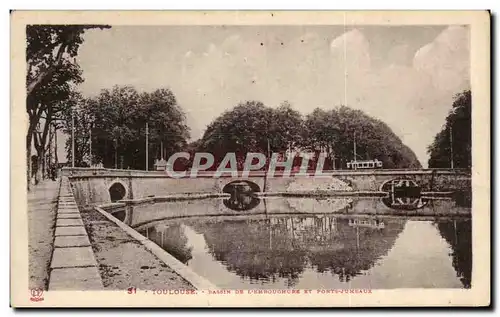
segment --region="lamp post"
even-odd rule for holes
[[[453,147],[453,130],[452,123],[450,123],[450,133],[449,138],[450,136],[450,166],[452,170],[454,167]]]
[[[354,151],[354,169],[357,170],[357,156],[356,139],[356,132],[354,132],[354,145],[353,143]]]
[[[115,146],[115,169],[117,169],[118,165],[117,150],[117,140],[116,136],[114,140]]]
[[[454,116],[456,113],[456,108],[452,108],[451,112],[449,116],[449,131],[450,151],[450,166],[452,170],[454,167],[454,160],[453,141],[453,124],[455,120]]]
[[[74,114],[74,110],[73,108],[71,112],[72,122],[72,158],[72,168],[76,167],[75,166],[75,125]]]
[[[145,153],[146,157],[145,156],[146,160],[146,165],[145,163],[146,171],[150,170],[149,169],[148,162],[148,137],[149,133],[148,128],[148,122],[146,122],[146,129],[145,133],[146,139],[145,145],[146,155]]]
[[[92,167],[93,162],[92,157],[93,159],[92,152],[92,129],[93,123],[90,124],[89,133],[89,149],[90,163],[90,167]]]

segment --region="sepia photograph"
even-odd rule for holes
[[[128,300],[130,306],[269,306],[489,306],[489,207],[489,14],[485,12],[279,12],[79,12],[17,12],[12,13],[12,113],[13,171],[13,196],[21,208],[11,222],[12,263],[23,263],[11,272],[23,278],[11,280],[14,306],[105,306]],[[71,295],[75,291],[84,291],[80,301]]]

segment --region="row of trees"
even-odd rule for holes
[[[472,107],[471,98],[471,91],[467,90],[457,95],[453,103],[452,108],[441,131],[435,137],[434,141],[428,148],[429,159],[428,164],[430,168],[471,168],[472,164],[471,147],[471,125],[472,127],[471,116]]]
[[[346,160],[352,159],[352,139],[356,133],[359,158],[379,158],[389,167],[407,167],[419,165],[412,151],[405,147],[386,125],[359,112],[343,107],[329,111],[317,109],[304,118],[286,102],[275,110],[255,101],[245,102],[226,112],[209,125],[203,138],[188,145],[189,130],[185,122],[185,115],[179,106],[172,92],[167,89],[160,89],[150,93],[139,93],[131,87],[114,87],[93,98],[83,98],[76,90],[77,85],[83,82],[82,71],[76,59],[86,29],[109,28],[104,25],[30,25],[26,27],[27,43],[26,108],[29,120],[26,136],[27,171],[28,187],[32,176],[37,181],[46,175],[57,164],[48,153],[59,129],[71,136],[74,118],[75,134],[75,164],[79,166],[100,162],[106,167],[145,168],[145,155],[146,121],[149,125],[150,167],[156,157],[167,157],[175,151],[186,150],[191,152],[203,150],[222,155],[230,151],[244,155],[248,152],[283,152],[289,148],[300,148],[314,151],[323,150],[335,157],[334,164],[343,165]],[[69,162],[73,156],[70,138],[66,146]],[[32,149],[37,152],[32,157]]]
[[[236,152],[241,162],[248,152],[256,152],[265,153],[272,152],[284,153],[287,149],[312,152],[325,152],[331,160],[327,161],[325,168],[336,168],[345,167],[346,162],[354,159],[354,152],[353,147],[355,137],[357,146],[357,159],[377,159],[383,162],[385,168],[400,168],[421,167],[415,155],[392,131],[386,124],[367,115],[361,111],[342,106],[331,110],[324,110],[317,108],[304,117],[287,102],[282,103],[279,107],[275,108],[266,107],[263,103],[256,101],[247,101],[224,113],[214,120],[207,128],[202,138],[194,144],[193,148],[213,153],[216,157],[221,158],[228,152]]]
[[[146,92],[139,93],[134,88],[127,86],[120,87],[116,86],[109,90],[102,90],[98,96],[91,98],[84,98],[79,94],[73,94],[71,100],[72,107],[64,110],[63,130],[66,134],[71,135],[74,121],[75,131],[75,166],[86,166],[97,163],[101,163],[106,167],[138,169],[144,169],[146,161],[146,122],[148,126],[148,163],[151,168],[155,158],[165,157],[186,147],[189,136],[189,129],[186,124],[185,114],[179,106],[173,93],[168,89],[158,89],[150,93]],[[72,161],[72,141],[70,136],[66,143],[66,148],[68,161]]]
[[[186,146],[189,130],[185,123],[185,115],[179,107],[172,92],[166,89],[160,89],[150,93],[139,93],[130,87],[116,87],[110,90],[105,90],[95,98],[85,99],[74,90],[83,81],[82,71],[76,60],[85,30],[110,27],[102,25],[30,25],[26,27],[27,43],[26,108],[29,120],[26,136],[27,171],[28,187],[32,176],[38,180],[51,167],[52,157],[47,168],[46,158],[57,129],[61,129],[70,134],[71,112],[75,119],[75,163],[80,166],[86,163],[101,162],[107,167],[143,168],[145,164],[145,122],[149,122],[151,128],[149,138],[152,144],[151,164],[163,144],[164,156],[181,149],[191,151],[206,150],[220,156],[230,151],[244,155],[248,152],[283,152],[287,149],[299,148],[314,151],[326,151],[332,158],[332,164],[337,167],[345,166],[345,162],[354,158],[352,142],[356,137],[358,158],[380,159],[386,168],[416,167],[420,165],[414,153],[402,143],[386,124],[370,117],[360,111],[342,107],[326,111],[318,108],[304,118],[286,102],[276,109],[264,106],[261,102],[253,101],[242,103],[221,115],[208,126],[203,138]],[[445,125],[428,149],[430,167],[456,167],[471,167],[471,94],[467,91],[457,96]],[[67,144],[68,158],[72,159],[71,146]],[[90,143],[94,144],[91,158]],[[32,149],[37,152],[32,158]]]
[[[27,71],[26,76],[26,109],[29,121],[26,138],[27,171],[28,189],[32,176],[38,181],[46,169],[46,154],[50,149],[51,139],[56,133],[50,133],[58,128],[58,121],[63,110],[68,106],[67,101],[75,87],[83,81],[81,68],[76,61],[79,47],[83,42],[83,35],[86,30],[97,28],[108,28],[108,26],[100,25],[27,25],[26,30],[27,43],[26,50]],[[32,147],[36,152],[36,156],[32,156]]]
[[[167,89],[160,89],[150,93],[138,93],[134,88],[126,86],[122,87],[116,86],[110,90],[103,90],[97,97],[85,98],[74,92],[68,101],[69,105],[63,112],[63,131],[71,136],[74,119],[75,131],[75,166],[86,166],[95,163],[102,163],[105,167],[144,169],[145,165],[146,122],[149,126],[148,166],[152,167],[155,159],[162,157],[166,159],[172,154],[181,150],[190,152],[203,151],[212,153],[220,161],[229,152],[236,152],[240,168],[248,152],[273,153],[284,153],[288,150],[315,152],[326,152],[331,159],[326,161],[325,168],[345,168],[345,163],[353,159],[353,144],[355,136],[357,145],[357,159],[378,159],[388,168],[419,167],[419,163],[413,152],[401,142],[386,124],[370,117],[361,111],[342,106],[328,111],[317,108],[311,113],[304,117],[286,101],[276,108],[267,107],[259,101],[249,101],[241,103],[232,109],[225,112],[210,123],[201,139],[188,144],[189,133],[184,112],[179,106],[173,93]],[[72,140],[68,137],[66,145],[68,161],[72,160]],[[178,162],[175,169],[185,169],[191,162]],[[297,160],[296,165],[302,164]]]

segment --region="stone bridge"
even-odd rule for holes
[[[71,181],[76,200],[81,205],[90,205],[107,203],[121,199],[137,199],[152,196],[163,196],[172,194],[193,193],[221,193],[226,185],[235,181],[245,181],[255,189],[264,192],[281,192],[323,190],[334,192],[344,191],[359,192],[379,192],[386,183],[395,180],[411,180],[422,188],[422,191],[433,192],[471,191],[471,175],[469,170],[449,169],[387,170],[365,170],[361,171],[343,170],[328,171],[329,176],[317,177],[307,176],[303,174],[293,174],[287,178],[277,173],[272,177],[266,177],[265,172],[253,172],[246,177],[242,177],[240,171],[237,177],[226,174],[215,178],[213,172],[200,173],[196,178],[171,178],[165,172],[153,171],[80,168],[64,168],[62,172]]]

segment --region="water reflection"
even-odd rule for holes
[[[465,288],[471,288],[472,258],[472,247],[471,220],[465,220],[461,221],[453,220],[454,221],[441,222],[437,222],[437,226],[441,235],[447,242],[450,246],[452,250],[451,257],[452,255],[452,263],[458,277]]]
[[[117,211],[112,212],[112,215],[116,218],[122,222],[126,223],[126,218],[127,212],[125,208],[124,208]]]
[[[355,287],[387,288],[402,287],[470,287],[472,266],[471,221],[461,218],[438,221],[433,216],[424,221],[413,221],[406,217],[395,217],[380,199],[351,199],[346,197],[333,199],[293,198],[274,197],[268,199],[251,213],[236,212],[220,200],[209,200],[135,206],[125,212],[117,211],[114,215],[129,222],[142,234],[186,264],[199,274],[224,288],[271,288],[294,287],[300,288]],[[451,200],[430,200],[418,214],[455,213],[462,214],[468,210],[458,206]],[[219,208],[225,208],[231,212],[224,212]]]
[[[132,224],[132,217],[134,209],[134,207],[129,205],[126,206],[112,211],[111,210],[111,215],[113,216],[125,224],[130,225]]]
[[[381,190],[397,197],[420,197],[422,190],[421,186],[417,184],[414,180],[410,179],[393,179],[382,183]]]
[[[403,229],[406,221],[382,220],[374,218],[370,219],[337,219],[336,243],[340,243],[342,247],[336,249],[328,248],[321,249],[311,255],[311,261],[317,268],[318,272],[330,271],[339,276],[340,281],[350,281],[351,278],[371,268],[381,257],[386,255],[393,245],[396,239]]]
[[[385,182],[381,187],[381,191],[386,192],[388,196],[381,199],[384,205],[392,209],[401,210],[416,210],[422,208],[436,200],[441,199],[438,197],[425,197],[422,191],[422,187],[413,180],[409,179],[393,179]],[[459,207],[471,208],[472,192],[460,190],[452,193],[447,193],[443,196],[441,192],[441,197],[447,197],[452,200]]]
[[[458,206],[467,208],[471,208],[472,204],[472,192],[470,191],[458,191],[453,194],[453,199],[457,205]]]
[[[264,219],[251,219],[212,221],[206,219],[188,220],[183,223],[204,237],[205,247],[215,260],[225,265],[228,271],[233,272],[245,279],[264,281],[272,283],[278,279],[285,279],[288,287],[294,286],[306,268],[312,268],[319,273],[327,272],[338,277],[339,281],[346,282],[363,271],[370,269],[382,257],[387,254],[404,227],[405,221],[370,219],[351,219],[328,216],[287,216]],[[178,224],[163,224],[148,230],[149,237],[159,245],[172,253],[186,255],[192,251],[186,244],[185,235],[179,229]]]
[[[184,264],[188,264],[189,260],[192,259],[191,249],[187,244],[188,240],[182,227],[180,224],[168,224],[159,224],[138,232],[145,236],[157,244],[157,245],[166,250],[172,255]]]
[[[398,197],[394,195],[390,195],[381,199],[384,205],[392,209],[401,210],[416,210],[422,208],[428,204],[430,199],[428,198],[424,198],[420,196],[416,197],[409,197],[401,196],[403,197]]]
[[[244,211],[252,209],[258,206],[261,200],[253,194],[256,190],[255,186],[258,185],[245,181],[236,181],[228,184],[224,187],[223,192],[231,194],[230,198],[223,200],[223,204],[228,208],[237,211]]]

